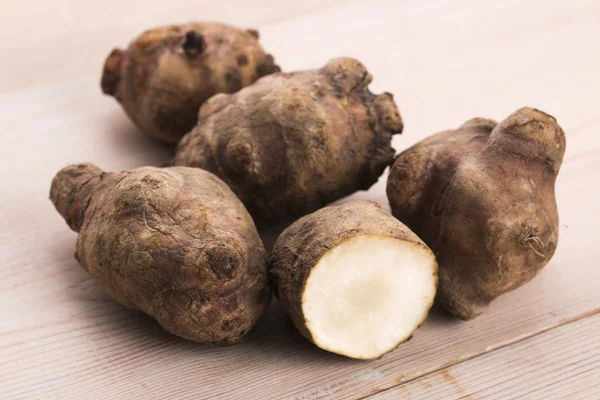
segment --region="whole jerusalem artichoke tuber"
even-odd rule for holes
[[[213,174],[199,169],[177,167],[164,169],[145,167],[126,172],[108,173],[91,164],[79,164],[65,167],[57,173],[52,183],[50,197],[57,209],[71,228],[79,233],[76,249],[76,258],[84,269],[117,301],[125,307],[140,310],[156,319],[167,331],[190,340],[223,344],[235,343],[252,328],[269,303],[270,296],[266,276],[266,254],[251,217],[227,186]]]

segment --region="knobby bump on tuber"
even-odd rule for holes
[[[554,191],[555,180],[563,159],[566,143],[564,132],[552,116],[532,108],[521,108],[500,123],[487,119],[476,118],[467,122],[456,130],[441,132],[422,141],[399,155],[392,168],[387,182],[387,192],[393,214],[405,223],[431,247],[438,259],[440,280],[438,294],[441,303],[453,314],[463,319],[471,319],[480,314],[493,299],[524,284],[534,278],[553,256],[557,245],[559,228],[557,208]]]
[[[318,346],[326,350],[353,358],[371,359],[380,357],[411,337],[414,332],[424,321],[434,300],[437,284],[437,263],[431,250],[408,228],[372,201],[355,201],[343,205],[327,207],[301,218],[286,229],[278,239],[269,260],[269,270],[274,292],[300,332]]]
[[[91,164],[78,164],[65,167],[57,173],[52,183],[50,196],[55,206],[73,230],[79,232],[75,256],[82,266],[105,290],[108,294],[125,307],[140,310],[156,319],[167,331],[190,340],[223,344],[235,343],[250,330],[269,303],[270,293],[267,283],[265,250],[250,216],[241,203],[224,183],[211,173],[199,169],[182,167],[164,168],[143,167],[128,172],[108,173]]]
[[[234,94],[218,94],[207,101],[200,110],[197,126],[180,141],[174,161],[175,165],[199,167],[215,173],[225,181],[244,203],[259,226],[296,218],[318,209],[333,201],[359,190],[365,190],[375,183],[386,167],[392,163],[395,151],[391,146],[391,135],[402,132],[403,124],[391,94],[374,95],[367,89],[372,77],[359,61],[347,57],[330,60],[322,69],[298,72],[272,74]]]
[[[258,32],[254,30],[243,30],[220,23],[191,23],[184,25],[173,25],[155,28],[142,33],[126,50],[114,49],[105,62],[101,82],[103,92],[116,98],[130,117],[142,131],[160,140],[173,144],[194,127],[201,104],[216,93],[233,93],[254,82],[261,77],[280,70],[274,62],[273,57],[265,52],[258,42]]]

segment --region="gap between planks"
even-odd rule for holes
[[[383,393],[400,387],[407,384],[437,373],[452,367],[481,357],[489,354],[512,346],[519,343],[544,334],[556,329],[582,320],[595,315],[600,314],[600,307],[582,313],[562,320],[555,324],[544,328],[538,331],[523,335],[507,342],[495,346],[491,346],[487,348],[481,353],[467,357],[458,361],[449,363],[421,374],[400,382],[392,386],[379,390],[373,390],[372,392],[365,396],[358,398],[358,400],[362,400],[370,398]]]

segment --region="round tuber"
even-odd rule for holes
[[[456,130],[441,132],[422,141],[398,156],[388,177],[387,192],[393,214],[417,233],[432,249],[437,257],[440,269],[439,300],[453,314],[463,319],[471,319],[480,314],[493,299],[524,284],[534,278],[553,256],[557,245],[559,225],[554,190],[555,180],[562,162],[566,144],[564,132],[553,117],[533,108],[522,108],[498,124],[490,119],[476,118],[467,122]]]
[[[278,239],[269,260],[269,270],[274,292],[300,332],[319,347],[328,351],[358,359],[371,359],[380,357],[411,337],[416,329],[424,322],[435,297],[437,282],[437,263],[431,250],[409,229],[374,203],[369,201],[354,201],[343,205],[327,207],[301,218],[286,229]]]
[[[365,190],[375,183],[386,167],[392,163],[395,151],[391,146],[391,135],[402,132],[403,124],[391,94],[373,95],[367,86],[373,79],[364,66],[356,60],[347,57],[330,60],[322,69],[289,73],[274,73],[232,95],[220,94],[209,99],[200,109],[198,125],[182,139],[178,146],[174,164],[203,168],[216,174],[226,182],[244,203],[259,226],[281,222],[285,219],[293,219],[316,210],[333,201],[359,190]]]
[[[142,131],[159,140],[174,144],[196,124],[198,111],[203,102],[217,93],[233,93],[252,83],[261,77],[280,70],[274,62],[273,57],[265,52],[258,42],[258,32],[254,30],[244,30],[218,23],[191,23],[184,25],[172,25],[155,28],[143,33],[124,50],[114,49],[105,61],[101,82],[103,92],[116,98],[130,117]]]
[[[108,173],[91,164],[79,164],[66,167],[57,173],[52,183],[50,196],[55,206],[71,228],[79,233],[75,256],[85,270],[118,302],[126,307],[139,310],[153,317],[168,331],[178,336],[195,341],[222,344],[234,344],[250,330],[269,303],[270,295],[267,283],[265,250],[250,216],[241,203],[224,183],[211,173],[199,169],[179,167],[162,169],[150,167],[139,168],[128,172]]]

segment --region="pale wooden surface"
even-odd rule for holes
[[[573,399],[585,397],[593,399],[600,399],[600,381],[597,376],[600,365],[600,344],[597,339],[600,329],[600,315],[596,314],[587,318],[561,326],[545,334],[524,340],[513,345],[449,367],[394,388],[372,397],[373,400],[396,400],[418,398],[471,398],[501,400],[525,398],[558,398]]]
[[[412,398],[566,398],[598,398],[599,367],[598,362],[600,251],[597,228],[600,224],[600,118],[599,114],[600,72],[600,4],[596,1],[406,1],[206,1],[172,0],[164,3],[127,0],[83,1],[56,0],[52,2],[29,1],[0,4],[0,31],[3,35],[0,110],[3,143],[0,169],[3,179],[0,202],[0,398],[78,398],[309,399],[365,398],[374,395],[400,398],[410,391]],[[47,197],[52,174],[69,162],[92,161],[107,169],[125,169],[145,164],[160,165],[170,158],[170,149],[144,137],[133,127],[113,100],[101,95],[98,82],[104,55],[148,26],[194,19],[215,19],[261,29],[262,42],[286,70],[318,67],[334,56],[346,55],[362,59],[374,76],[373,90],[393,92],[406,123],[405,133],[393,142],[400,151],[431,133],[456,126],[475,115],[501,119],[523,105],[536,106],[556,116],[567,133],[567,155],[556,186],[561,220],[561,237],[555,258],[535,281],[495,301],[487,313],[468,323],[456,321],[437,309],[411,341],[380,360],[368,362],[350,360],[318,350],[300,337],[276,303],[240,346],[222,348],[199,345],[166,335],[150,318],[117,306],[78,266],[73,257],[75,236],[54,210]],[[358,193],[353,198],[371,198],[385,205],[384,178],[367,193]],[[454,375],[453,382],[444,381],[446,374]]]

